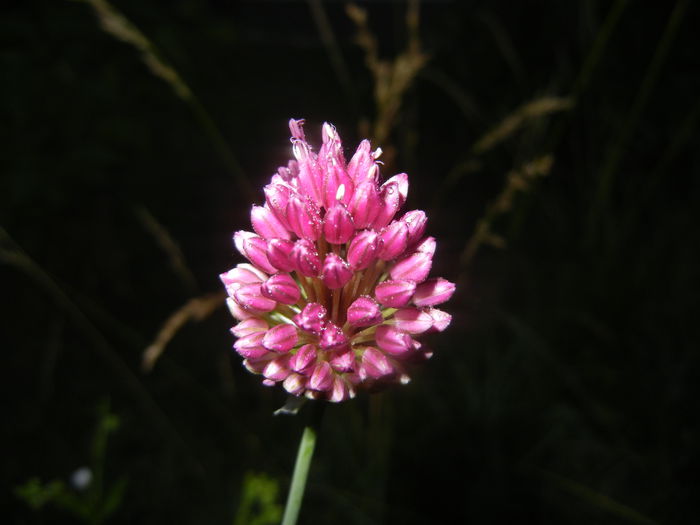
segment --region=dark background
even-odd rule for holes
[[[300,524],[446,523],[694,523],[700,508],[698,397],[698,196],[700,91],[699,12],[694,2],[423,1],[419,27],[422,50],[431,57],[400,98],[400,110],[381,146],[389,153],[384,177],[406,170],[412,183],[408,207],[430,210],[429,232],[439,240],[434,272],[460,284],[447,309],[455,316],[451,328],[431,341],[436,353],[408,386],[326,409]],[[317,144],[324,119],[337,125],[349,154],[378,119],[373,80],[342,1],[321,4],[343,63],[334,67],[309,3],[298,1],[114,1],[189,86],[201,105],[195,107],[145,65],[139,51],[102,30],[88,3],[47,1],[5,3],[0,20],[0,113],[2,138],[0,188],[3,407],[2,514],[5,523],[73,523],[82,512],[88,522],[100,523],[99,509],[112,494],[112,523],[271,523],[284,501],[304,417],[272,417],[285,398],[281,389],[268,389],[240,366],[228,329],[232,322],[224,308],[179,330],[150,374],[140,372],[141,354],[171,314],[193,297],[220,290],[218,275],[242,260],[232,248],[231,232],[248,228],[250,200],[235,174],[244,173],[259,202],[263,183],[291,156],[287,119],[307,118],[307,136]],[[405,2],[362,2],[382,59],[391,62],[406,49]],[[526,116],[512,132],[484,151],[473,145],[526,103],[544,97],[567,99],[570,108]],[[548,176],[532,179],[501,208],[492,207],[510,179],[532,160],[548,155],[554,160]],[[104,489],[77,493],[67,480],[79,466],[104,464]],[[52,479],[65,484],[37,511],[16,494],[35,477],[35,498]],[[493,235],[469,260],[460,257],[485,212]],[[163,243],[169,238],[179,245],[185,263],[179,266]],[[105,424],[118,418],[101,453]],[[124,493],[112,490],[123,479]]]

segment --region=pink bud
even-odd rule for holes
[[[396,184],[400,198],[399,203],[399,207],[403,206],[407,198],[409,185],[408,176],[406,173],[400,173],[390,178],[382,185],[381,190],[391,184]]]
[[[268,349],[280,353],[285,353],[295,346],[298,340],[297,328],[293,325],[289,324],[281,324],[273,327],[266,332],[263,339],[263,345]]]
[[[321,278],[324,283],[330,290],[342,288],[352,277],[353,273],[346,262],[340,257],[334,253],[330,252],[326,256],[321,274]]]
[[[261,293],[261,285],[256,283],[243,285],[234,292],[234,298],[244,309],[254,313],[262,313],[272,311],[276,305],[275,301],[263,296]]]
[[[392,326],[386,325],[381,325],[377,327],[375,335],[378,346],[387,353],[396,357],[406,357],[414,347],[413,341],[409,335]]]
[[[327,399],[331,402],[338,403],[354,397],[354,390],[348,384],[346,380],[339,376],[336,376],[335,380],[334,380],[330,395]]]
[[[362,380],[369,378],[374,379],[380,379],[394,374],[396,370],[384,353],[372,347],[367,347],[364,351],[362,357],[359,373]]]
[[[266,331],[269,327],[265,320],[258,318],[250,318],[242,321],[232,328],[231,331],[233,335],[239,338],[252,334]]]
[[[288,124],[291,134],[293,138],[301,141],[305,141],[305,136],[303,130],[303,126],[305,122],[304,119],[290,119]]]
[[[363,181],[367,180],[370,170],[375,164],[375,160],[370,153],[371,149],[370,141],[366,140],[363,140],[358,147],[356,151],[348,164],[348,173],[355,183],[358,184]],[[372,184],[376,184],[376,180],[371,180]]]
[[[269,262],[266,255],[267,245],[266,241],[260,237],[250,232],[239,231],[234,234],[234,243],[239,252],[258,268],[268,273],[275,273],[275,268]]]
[[[433,325],[434,321],[430,314],[424,311],[414,308],[404,308],[397,310],[394,314],[394,325],[400,330],[412,334],[418,334],[428,331]]]
[[[300,298],[300,290],[295,280],[288,273],[281,273],[271,276],[261,287],[261,292],[264,296],[283,304],[295,304]]]
[[[326,165],[324,183],[324,189],[325,205],[327,209],[337,202],[344,204],[349,203],[353,197],[354,189],[354,184],[343,166],[342,151],[339,159],[331,159]]]
[[[308,144],[302,140],[293,141],[293,153],[298,162],[299,172],[297,179],[300,192],[307,195],[319,206],[323,204],[322,183],[323,185],[322,172],[318,164],[316,156],[312,153]],[[291,224],[291,218],[288,211],[287,215]]]
[[[234,268],[225,273],[221,274],[220,278],[224,284],[229,295],[232,296],[237,289],[244,284],[260,283],[267,279],[267,275],[250,264],[239,264]]]
[[[232,298],[228,297],[226,300],[226,304],[232,316],[239,321],[254,317],[255,314],[244,309]]]
[[[375,288],[375,297],[383,305],[395,308],[399,308],[408,304],[415,291],[416,287],[415,282],[408,280],[389,280],[378,284]]]
[[[406,250],[408,235],[408,226],[402,221],[394,221],[385,228],[379,236],[377,257],[382,260],[387,261],[394,259],[400,255]]]
[[[338,349],[340,350],[335,351],[329,361],[333,369],[338,372],[350,372],[354,370],[355,360],[355,355],[353,350],[352,350],[349,345]]]
[[[289,393],[293,395],[300,395],[303,393],[307,383],[307,379],[303,376],[298,374],[292,373],[284,380],[283,384],[283,388]]]
[[[253,373],[257,374],[261,374],[264,369],[269,362],[278,355],[273,353],[269,353],[263,357],[257,358],[250,358],[244,359],[243,364],[247,370]]]
[[[398,185],[395,181],[388,184],[385,183],[382,187],[380,194],[380,206],[379,211],[372,223],[372,227],[378,231],[388,225],[391,221],[400,207],[401,203],[401,197]]]
[[[371,227],[381,208],[382,204],[377,188],[376,183],[372,181],[366,181],[356,186],[351,200],[348,205],[348,210],[353,216],[355,227],[358,229]]]
[[[266,203],[268,207],[281,223],[288,228],[289,224],[286,217],[286,209],[289,198],[292,191],[287,185],[281,184],[270,184],[264,187],[264,192],[266,199]]]
[[[443,311],[436,309],[432,308],[427,311],[431,316],[433,323],[430,332],[440,332],[446,329],[449,325],[452,319],[451,315]]]
[[[319,209],[308,197],[303,197],[295,193],[290,198],[287,204],[286,215],[291,229],[298,237],[314,241],[319,238],[322,224]]]
[[[268,242],[267,250],[266,254],[271,265],[279,270],[287,272],[295,270],[290,257],[294,244],[292,241],[284,239],[270,239]]]
[[[253,205],[251,212],[251,221],[254,231],[265,239],[279,238],[288,239],[291,237],[290,233],[287,229],[271,210],[266,207]]]
[[[321,261],[318,253],[315,244],[308,240],[299,238],[296,242],[290,254],[290,259],[296,270],[303,275],[309,277],[314,277],[318,275],[321,267]]]
[[[325,307],[318,303],[308,303],[299,314],[295,315],[293,320],[300,328],[316,335],[319,335],[326,323],[327,317],[327,312]]]
[[[354,233],[354,225],[353,220],[345,205],[339,202],[335,202],[326,212],[323,222],[323,232],[327,241],[333,244],[344,244],[350,240]]]
[[[341,328],[331,321],[328,321],[325,325],[322,331],[319,344],[324,349],[329,349],[336,348],[343,345],[348,342],[347,336]]]
[[[449,300],[455,291],[455,284],[442,278],[432,278],[417,286],[413,299],[415,306],[432,306],[443,303]]]
[[[407,241],[409,246],[410,246],[419,240],[425,231],[427,223],[427,215],[421,210],[413,210],[404,214],[400,220],[406,224],[408,228],[408,237]]]
[[[434,237],[427,237],[422,240],[415,246],[414,250],[417,252],[425,253],[430,255],[434,255],[436,248],[436,242]]]
[[[368,267],[375,259],[378,247],[378,234],[373,230],[365,230],[360,232],[353,238],[348,247],[347,252],[348,263],[351,269],[356,270],[362,270]]]
[[[317,348],[312,344],[307,344],[300,347],[290,360],[290,366],[295,372],[302,373],[308,372],[311,366],[315,363],[317,355]]]
[[[347,320],[352,326],[361,327],[371,326],[379,323],[383,320],[381,311],[378,305],[371,297],[365,296],[361,296],[350,305],[347,312]]]
[[[263,345],[264,332],[258,332],[239,338],[234,344],[235,349],[242,357],[253,359],[258,359],[264,356],[266,356],[269,352]]]
[[[432,264],[432,254],[417,252],[398,261],[390,270],[390,276],[396,280],[411,280],[419,283],[425,280],[430,271]]]
[[[289,367],[289,355],[284,355],[282,356],[278,356],[271,360],[265,367],[263,371],[263,376],[268,379],[276,382],[285,380],[290,375],[291,371]]]
[[[334,376],[334,374],[329,363],[324,361],[316,365],[308,383],[308,387],[313,390],[320,391],[327,391],[332,387]]]

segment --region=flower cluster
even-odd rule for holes
[[[233,237],[236,248],[248,261],[221,275],[229,297],[226,301],[233,316],[240,321],[231,331],[238,338],[234,345],[249,371],[263,375],[266,386],[279,383],[291,394],[338,402],[353,397],[357,388],[372,389],[396,382],[408,382],[407,365],[430,357],[431,352],[415,338],[422,333],[445,330],[452,316],[433,307],[450,299],[456,285],[442,278],[428,278],[437,241],[432,237],[424,237],[427,219],[425,212],[415,209],[395,218],[407,198],[408,176],[401,172],[380,185],[378,159],[382,150],[371,151],[369,140],[362,141],[350,161],[346,164],[339,135],[334,127],[326,122],[322,129],[323,144],[316,155],[302,133],[303,119],[289,122],[295,159],[279,169],[265,189],[265,204],[251,208],[252,232],[238,230]]]

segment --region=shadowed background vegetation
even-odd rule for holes
[[[265,525],[278,522],[306,410],[296,417],[271,415],[286,399],[281,389],[268,389],[240,366],[228,329],[233,322],[223,306],[218,275],[242,260],[233,250],[231,233],[249,227],[248,210],[273,172],[291,156],[287,119],[307,118],[307,137],[318,144],[323,120],[336,124],[349,154],[366,135],[385,151],[384,178],[402,170],[412,176],[408,207],[429,210],[429,233],[439,239],[434,272],[460,284],[447,308],[455,317],[449,330],[431,340],[436,354],[408,386],[326,409],[300,524],[536,523],[695,523],[700,491],[698,315],[698,248],[700,75],[698,6],[688,0],[663,2],[615,1],[480,1],[370,2],[177,0],[169,2],[127,0],[41,1],[5,4],[0,19],[0,115],[2,126],[0,189],[0,285],[3,301],[3,437],[1,512],[5,523],[224,523]],[[85,488],[74,473],[84,466],[93,476]]]

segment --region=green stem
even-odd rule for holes
[[[291,483],[282,523],[282,525],[296,525],[305,489],[310,465],[313,455],[316,442],[318,427],[318,417],[313,421],[304,428],[298,451]]]

